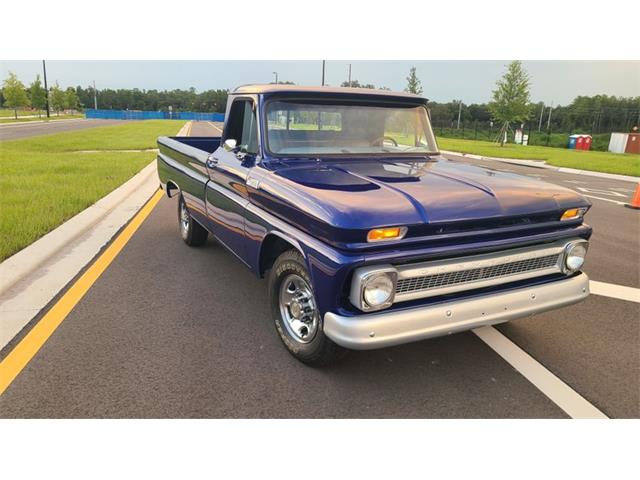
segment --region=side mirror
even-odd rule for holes
[[[235,139],[228,139],[226,140],[225,141],[223,147],[227,152],[231,152],[235,150],[237,145],[237,143]]]

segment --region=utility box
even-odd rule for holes
[[[615,153],[623,153],[640,154],[640,133],[624,133],[614,132],[611,135],[608,151]]]
[[[636,133],[629,133],[627,141],[625,151],[625,153],[640,154],[640,134]]]
[[[591,145],[592,141],[592,136],[585,134],[573,134],[575,135],[570,135],[569,140],[568,149],[584,150],[590,150]]]

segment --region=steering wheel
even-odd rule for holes
[[[381,141],[383,145],[385,140],[391,141],[390,142],[394,145],[392,146],[398,147],[398,144],[396,140],[392,137],[384,135],[384,136],[377,137],[377,138],[372,141],[371,145],[374,146],[376,145]]]

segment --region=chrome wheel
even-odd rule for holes
[[[181,201],[179,222],[181,235],[183,239],[187,239],[189,231],[189,225],[190,217],[188,212],[184,201]]]
[[[298,275],[294,274],[289,274],[280,285],[279,303],[280,311],[284,325],[292,338],[298,342],[305,344],[311,342],[317,333],[319,321],[319,315],[315,305],[315,301],[310,287],[304,279]]]

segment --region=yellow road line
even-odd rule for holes
[[[117,256],[151,212],[163,196],[163,192],[159,189],[112,243],[31,330],[14,348],[0,364],[0,396],[4,392],[39,350],[100,276]]]

